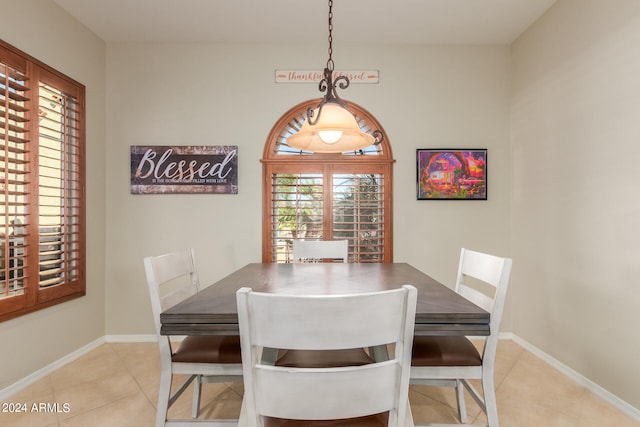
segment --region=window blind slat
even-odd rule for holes
[[[23,115],[16,114],[10,110],[8,114],[6,112],[5,108],[0,103],[0,115],[2,118],[2,123],[5,123],[4,117],[7,116],[10,122],[14,122],[23,123],[27,121],[26,117]]]
[[[28,177],[26,169],[29,163],[27,145],[28,141],[28,122],[24,114],[29,110],[24,103],[29,102],[28,89],[24,75],[6,64],[0,63],[0,203],[1,222],[3,231],[0,241],[0,299],[23,294],[28,277],[25,268],[27,264],[26,255],[27,246],[26,241],[25,224],[29,223],[27,213]]]

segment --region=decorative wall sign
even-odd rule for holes
[[[417,149],[417,200],[487,200],[487,149]]]
[[[131,146],[131,194],[138,194],[201,193],[238,194],[238,146]]]
[[[319,83],[324,77],[323,70],[275,70],[275,83]],[[379,70],[344,70],[342,71],[333,71],[334,80],[340,76],[345,76],[349,79],[350,83],[357,84],[375,84],[379,83]]]

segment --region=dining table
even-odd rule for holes
[[[247,287],[257,292],[308,295],[330,295],[364,293],[396,289],[406,284],[413,285],[417,290],[417,302],[414,335],[460,335],[489,336],[489,313],[458,294],[453,290],[407,263],[250,263],[162,312],[160,318],[162,335],[228,335],[239,334],[236,298],[236,293],[240,288]],[[238,425],[236,420],[198,420],[185,420],[184,425],[195,423],[200,426]],[[387,345],[368,348],[374,360],[388,360]],[[275,364],[278,350],[264,348],[261,362]]]
[[[226,335],[239,334],[236,300],[236,291],[245,286],[257,292],[312,295],[330,295],[372,292],[395,289],[409,283],[417,289],[417,302],[414,335],[452,335],[489,336],[489,313],[430,276],[407,263],[250,263],[212,284],[202,289],[197,293],[161,313],[161,335]]]

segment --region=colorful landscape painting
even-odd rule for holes
[[[487,149],[417,149],[417,200],[487,200]]]

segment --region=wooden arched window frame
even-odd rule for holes
[[[291,262],[291,245],[293,239],[321,240],[349,240],[349,262],[393,262],[393,223],[392,219],[393,157],[388,136],[376,118],[359,105],[349,102],[349,109],[354,115],[363,131],[381,130],[384,137],[381,143],[356,152],[336,153],[319,153],[305,152],[289,147],[286,143],[287,138],[298,131],[302,125],[308,108],[318,106],[319,98],[300,103],[289,110],[274,124],[265,143],[262,161],[263,165],[263,215],[262,262]]]

